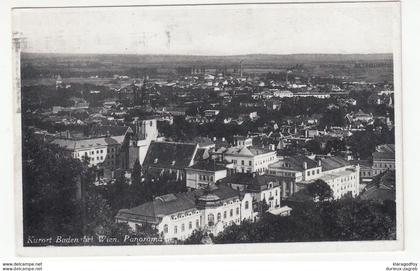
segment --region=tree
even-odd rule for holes
[[[309,184],[305,187],[305,188],[310,196],[311,195],[315,202],[316,201],[322,201],[331,200],[333,197],[333,192],[329,185],[322,180],[319,179]]]
[[[276,216],[269,214],[261,217],[257,222],[245,221],[239,225],[233,225],[228,227],[212,240],[216,243],[239,243],[262,242],[297,242],[320,241],[395,240],[396,236],[396,220],[395,203],[388,202],[383,204],[371,201],[349,198],[350,199],[335,201],[326,201],[315,203],[311,201],[307,201],[295,206],[290,216]]]
[[[204,231],[200,230],[194,230],[190,236],[186,239],[184,240],[184,244],[202,244],[203,239],[205,236],[205,235]]]
[[[24,237],[32,236],[41,237],[49,237],[61,235],[81,236],[83,231],[82,208],[80,199],[81,181],[81,177],[80,173],[84,171],[82,163],[78,160],[72,158],[66,152],[55,145],[47,144],[40,140],[29,130],[23,130],[23,149],[22,158],[23,174],[22,178],[23,192],[23,227]]]

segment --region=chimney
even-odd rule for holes
[[[306,171],[307,167],[307,162],[303,162],[303,167]]]
[[[224,142],[225,141],[225,137],[222,137],[222,141]]]
[[[318,162],[318,166],[321,167],[322,166],[321,159],[319,159]]]

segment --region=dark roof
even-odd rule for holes
[[[215,144],[210,138],[206,137],[196,137],[191,140],[190,139],[190,143],[196,143],[198,144],[200,148],[203,147],[207,147]]]
[[[239,197],[239,192],[225,185],[220,185],[207,192],[201,189],[189,192],[174,194],[169,194],[157,197],[153,201],[147,202],[139,206],[129,209],[121,209],[116,216],[117,219],[153,223],[158,224],[163,216],[185,212],[194,211],[197,207],[197,200],[204,195],[212,194],[218,200],[225,200],[237,197]]]
[[[386,152],[395,153],[395,144],[381,144],[383,145],[378,145],[376,148],[377,151],[380,152]]]
[[[382,201],[387,200],[395,200],[396,195],[395,182],[395,171],[387,171],[375,177],[373,181],[368,184],[365,189],[361,195],[362,199],[366,199]]]
[[[146,167],[150,166],[160,168],[165,168],[184,169],[189,166],[194,157],[196,150],[198,146],[196,144],[175,142],[151,142],[144,160],[144,164]]]
[[[92,128],[91,133],[92,136],[105,136],[109,134],[111,136],[119,136],[124,135],[128,132],[132,133],[133,132],[131,128],[127,126],[104,125],[103,125],[99,126],[96,126]]]
[[[209,156],[209,154],[207,150],[208,149],[198,148],[194,158],[194,163],[196,163],[203,160],[207,159]]]
[[[373,160],[395,160],[395,153],[385,152],[375,152],[371,155],[373,156]]]
[[[327,171],[343,167],[350,165],[350,163],[344,159],[340,157],[336,156],[332,156],[330,157],[321,159],[322,170],[325,171]]]
[[[122,144],[124,140],[124,136],[116,136],[112,137],[103,137],[84,139],[56,139],[51,142],[52,144],[56,144],[65,149],[75,151],[73,150],[80,149],[90,148],[97,147],[104,147],[106,146]]]
[[[139,206],[129,209],[123,209],[119,211],[116,217],[118,219],[134,220],[147,222],[152,223],[159,223],[161,217],[172,214],[193,209],[196,207],[195,202],[195,197],[192,192],[183,193],[166,195],[159,197],[155,198],[153,201],[147,202]]]
[[[274,186],[278,186],[280,184],[280,180],[281,178],[277,176],[267,175],[261,175],[249,173],[237,173],[232,175],[231,175],[220,180],[221,183],[230,184],[240,184],[246,186],[246,189],[251,190],[255,190],[260,191],[266,189],[269,183],[272,182]]]
[[[227,168],[217,163],[216,161],[212,160],[203,160],[198,162],[197,163],[190,167],[189,168],[206,171],[217,171],[224,170]]]
[[[317,162],[303,155],[296,155],[294,156],[289,156],[284,158],[284,159],[272,164],[272,167],[278,167],[292,170],[303,171],[304,169],[303,164],[306,163],[308,169],[314,168],[319,166]]]

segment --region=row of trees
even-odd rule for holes
[[[280,216],[274,216],[269,214],[263,215],[259,221],[255,222],[246,221],[240,225],[233,225],[228,227],[221,233],[217,236],[213,238],[213,242],[221,244],[230,243],[271,242],[297,242],[320,241],[350,241],[373,240],[395,240],[396,238],[395,202],[386,202],[382,204],[370,201],[366,201],[357,199],[348,198],[340,201],[321,201],[316,203],[311,201],[304,202],[294,208],[290,216],[286,217]]]

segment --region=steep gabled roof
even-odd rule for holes
[[[184,169],[187,167],[189,167],[192,162],[196,152],[198,145],[197,144],[174,142],[151,142],[145,158],[144,160],[144,164],[146,167],[150,166],[159,168],[163,168]]]

